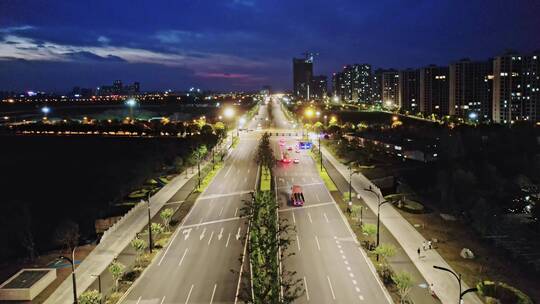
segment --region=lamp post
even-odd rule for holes
[[[101,279],[101,275],[99,274],[91,274],[92,277],[97,277],[98,281],[98,292],[100,295],[100,304],[102,303],[102,292]]]
[[[65,260],[69,262],[71,264],[72,270],[72,277],[73,293],[74,301],[73,303],[77,304],[78,302],[77,295],[76,282],[75,269],[74,264],[74,260],[68,257],[64,256],[59,256],[59,259]],[[73,249],[72,256],[73,258],[75,249]]]
[[[450,269],[443,267],[434,265],[433,268],[451,273],[457,280],[459,285],[459,296],[458,303],[461,304],[463,303],[463,296],[468,293],[477,291],[477,288],[470,288],[464,291],[462,291],[462,283],[461,274],[455,272]]]
[[[376,241],[376,245],[378,248],[380,241],[380,207],[384,204],[390,202],[385,200],[381,202],[381,199],[378,193],[375,192],[370,186],[369,188],[365,188],[364,190],[372,193],[376,196],[378,200],[377,215],[377,226]],[[379,256],[377,254],[377,261],[379,260]]]
[[[130,115],[130,120],[132,121],[134,120],[133,113],[133,109],[136,105],[137,103],[135,99],[131,98],[125,102],[128,107],[129,107]]]
[[[151,219],[150,204],[150,200],[151,194],[152,193],[148,192],[147,201],[146,199],[147,205],[148,223],[149,244],[149,249],[150,253],[152,253],[153,247],[153,243],[151,227]]]
[[[234,109],[229,107],[224,110],[224,116],[229,119],[233,119],[235,115],[235,113]],[[232,141],[234,140],[234,133],[235,132],[231,133]],[[237,132],[239,132],[238,129]]]

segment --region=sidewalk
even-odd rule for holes
[[[442,303],[458,303],[459,286],[456,279],[452,274],[434,269],[434,265],[452,269],[440,255],[435,250],[423,251],[421,259],[418,257],[417,250],[426,239],[406,220],[390,205],[382,205],[380,217],[382,223],[392,235],[396,238],[400,245],[426,281],[433,284],[435,291]],[[362,198],[369,208],[376,214],[377,210],[378,200],[372,192],[362,190],[370,186],[382,197],[381,191],[362,174],[355,174],[352,178],[352,187],[354,192],[359,193]],[[347,181],[350,173],[347,166],[341,163],[324,147],[322,147],[322,153],[324,156]],[[469,293],[464,298],[464,303],[479,304],[483,302],[474,293]],[[462,283],[462,291],[470,288]]]
[[[82,262],[75,270],[76,275],[77,293],[79,295],[90,287],[96,280],[95,274],[100,274],[107,270],[108,265],[128,247],[132,239],[148,224],[147,203],[139,203],[110,228],[106,232],[97,246]],[[186,172],[181,173],[154,195],[150,199],[150,209],[151,217],[154,217],[163,207],[191,178],[197,174],[196,170],[191,171],[186,168]],[[47,304],[73,304],[72,277],[68,276],[44,303]],[[212,160],[201,163],[203,167]]]

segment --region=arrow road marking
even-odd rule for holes
[[[222,240],[221,239],[223,235],[223,232],[224,228],[222,227],[219,234],[218,235],[218,240]]]
[[[189,229],[183,230],[184,238],[186,240],[189,238],[191,230],[192,230],[190,227]]]
[[[239,240],[239,239],[241,235],[240,236],[241,228],[240,226],[238,229],[238,231],[236,235],[236,239]]]
[[[231,233],[229,233],[228,236],[225,247],[228,247],[229,242],[231,235]]]
[[[211,234],[210,239],[209,237],[208,245],[210,245],[212,239],[214,234],[214,231],[212,231]]]
[[[205,237],[206,227],[205,227],[202,232],[200,236],[200,240],[201,240]]]

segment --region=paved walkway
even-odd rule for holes
[[[148,217],[146,204],[139,204],[133,208],[125,215],[121,221],[116,223],[114,229],[109,228],[109,230],[96,247],[82,262],[75,270],[78,295],[89,288],[97,278],[93,274],[100,274],[104,272],[112,261],[121,254],[138,232],[140,232],[148,224]],[[197,170],[187,170],[177,176],[150,198],[150,207],[151,217],[154,217],[175,195],[191,178],[197,174]],[[72,278],[69,275],[44,303],[47,304],[73,304]],[[201,163],[201,168],[205,166],[209,161]]]
[[[452,269],[440,255],[434,250],[423,252],[421,258],[417,255],[417,250],[426,239],[405,219],[390,205],[386,204],[381,207],[381,222],[398,241],[400,245],[427,282],[432,283],[435,291],[442,303],[458,303],[459,286],[456,279],[452,274],[434,269],[434,265]],[[371,192],[363,190],[370,186],[382,197],[380,190],[362,174],[355,174],[352,178],[352,185],[353,191],[359,194],[371,210],[376,214],[377,210],[378,200],[376,196]],[[336,169],[342,176],[348,180],[349,172],[348,167],[341,163],[324,147],[321,148],[322,152],[324,156]],[[469,293],[464,298],[464,303],[479,304],[483,302],[475,294]],[[470,288],[463,284],[462,291]]]

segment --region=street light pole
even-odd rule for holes
[[[92,277],[97,277],[98,281],[98,292],[100,295],[100,304],[102,303],[102,290],[101,279],[101,275],[99,274],[95,275],[97,274],[91,274]]]
[[[59,259],[62,259],[67,261],[71,264],[72,268],[72,279],[73,291],[74,303],[77,304],[78,302],[77,296],[76,281],[75,271],[74,262],[75,261],[70,258],[65,256],[60,256]]]
[[[150,192],[148,192],[147,203],[148,222],[149,243],[149,249],[150,253],[152,253],[153,245],[152,235],[151,226],[151,221],[150,202],[150,196],[151,196]]]
[[[380,243],[380,207],[384,204],[389,202],[385,200],[381,202],[381,199],[378,193],[376,193],[370,186],[370,188],[363,189],[372,193],[376,196],[378,201],[377,214],[377,225],[376,242],[376,246],[378,247]],[[377,261],[379,260],[379,256],[377,254]]]
[[[470,288],[462,292],[462,283],[461,274],[455,272],[450,269],[443,267],[434,265],[433,268],[451,273],[457,280],[459,285],[459,296],[458,303],[461,304],[463,303],[463,296],[468,293],[471,292],[476,292],[477,290],[477,288]]]

